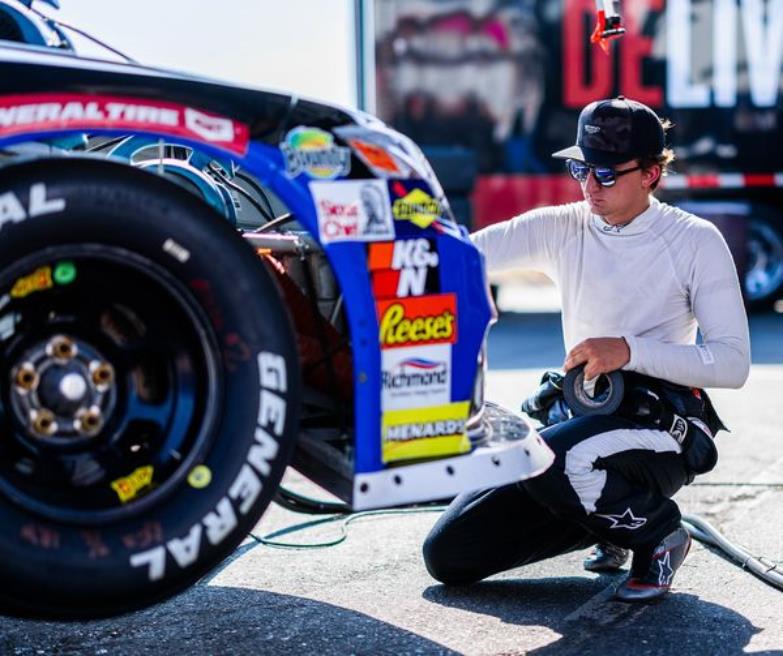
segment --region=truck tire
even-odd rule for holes
[[[0,604],[3,612],[36,617],[79,618],[106,616],[143,607],[185,589],[229,555],[250,531],[272,499],[291,454],[297,427],[299,372],[293,332],[277,286],[254,253],[229,224],[195,196],[156,176],[118,163],[70,158],[25,163],[4,169],[0,181],[0,536]]]
[[[748,309],[753,312],[770,309],[783,294],[783,231],[779,218],[775,216],[756,214],[749,219],[747,227],[746,246],[746,263],[744,279],[744,291]]]

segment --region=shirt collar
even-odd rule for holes
[[[599,233],[611,236],[625,236],[639,234],[646,231],[649,227],[655,215],[658,211],[660,203],[655,197],[651,196],[649,207],[629,222],[624,224],[616,225],[607,224],[601,217],[592,214],[593,226]]]

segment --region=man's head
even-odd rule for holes
[[[674,158],[672,151],[665,147],[665,133],[669,126],[668,121],[662,121],[647,105],[621,97],[593,102],[584,108],[579,117],[576,144],[552,155],[557,158],[569,160],[567,165],[571,175],[581,182],[583,193],[593,212],[614,223],[630,220],[649,204],[648,196],[657,186],[668,165]]]

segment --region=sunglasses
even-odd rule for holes
[[[570,159],[565,163],[572,178],[580,182],[585,182],[591,170],[596,180],[601,186],[610,187],[614,185],[618,177],[642,169],[641,165],[629,169],[617,170],[611,167],[591,165],[580,161]]]

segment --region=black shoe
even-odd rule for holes
[[[655,547],[651,561],[644,572],[636,573],[637,565],[635,557],[631,574],[615,592],[615,598],[626,602],[641,602],[654,600],[663,596],[669,591],[675,573],[682,564],[691,546],[691,537],[684,528],[680,527],[668,535]]]
[[[600,543],[596,545],[588,558],[584,560],[583,565],[585,570],[593,572],[610,572],[619,570],[626,562],[629,556],[629,550],[606,543]]]

